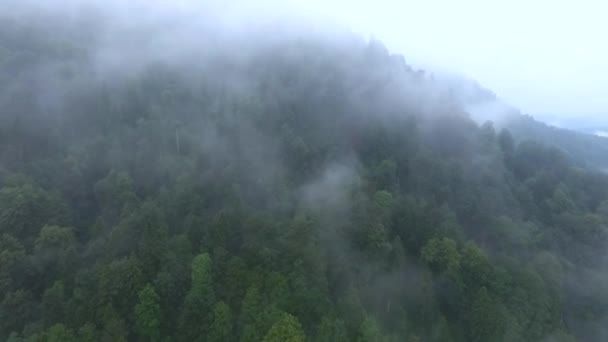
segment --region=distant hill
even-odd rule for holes
[[[559,128],[563,128],[577,131],[594,135],[608,135],[608,115],[594,114],[569,115],[536,114],[531,115],[538,120]]]
[[[520,140],[526,139],[531,140],[537,140],[557,147],[565,152],[569,157],[585,166],[604,170],[608,168],[608,138],[594,134],[591,132],[585,133],[571,129],[561,128],[549,125],[535,119],[531,116],[527,115],[512,115],[506,122],[506,127],[509,128],[515,137]]]
[[[524,114],[518,110],[503,103],[499,99],[491,100],[484,96],[482,101],[470,102],[468,109],[473,119],[480,123],[491,120],[499,128],[505,128],[509,129],[516,141],[532,140],[544,143],[558,148],[579,165],[587,168],[604,170],[608,168],[608,138],[597,134],[608,130],[602,126],[601,121],[594,124],[587,122],[587,124],[572,118],[560,118],[549,116],[542,116],[548,121],[544,122],[530,115]]]

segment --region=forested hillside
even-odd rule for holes
[[[515,139],[520,138],[535,139],[539,141],[545,141],[559,148],[566,153],[568,157],[588,168],[593,168],[604,171],[608,170],[608,138],[587,133],[580,132],[568,129],[554,127],[538,121],[529,116],[520,115],[512,117],[506,122],[513,133]]]
[[[95,13],[73,17],[24,11],[0,16],[0,341],[282,341],[476,341],[606,341],[608,310],[607,248],[608,228],[608,176],[580,168],[559,151],[536,142],[515,143],[509,131],[474,123],[460,101],[426,73],[408,66],[403,57],[389,53],[382,43],[340,31],[308,30],[301,24],[285,29],[269,28],[228,29],[212,21],[197,25],[165,21],[158,31],[113,21]]]
[[[560,150],[570,159],[581,167],[593,170],[606,172],[608,168],[608,137],[595,135],[588,127],[586,132],[574,127],[570,128],[558,127],[542,122],[529,115],[522,114],[520,111],[505,105],[495,98],[470,99],[472,116],[478,121],[490,120],[496,122],[498,127],[508,129],[512,134],[515,141],[520,142],[526,140],[531,140],[552,146]],[[598,126],[595,131],[601,131],[603,126]]]

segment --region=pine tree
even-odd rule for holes
[[[284,313],[280,319],[272,326],[264,338],[262,342],[305,342],[305,336],[302,327],[297,319],[293,316],[289,314]]]
[[[212,260],[208,253],[204,253],[195,257],[192,263],[192,281],[190,290],[186,296],[179,323],[179,336],[181,341],[204,341],[209,331],[212,318],[212,312],[215,301],[215,296],[213,288],[212,269]]]
[[[161,311],[159,302],[160,298],[156,293],[152,285],[148,284],[138,293],[139,301],[135,308],[135,320],[136,330],[141,337],[151,341],[160,341],[160,327]]]
[[[210,329],[207,340],[209,342],[228,342],[233,341],[234,332],[233,329],[233,317],[230,308],[222,300],[215,305],[213,312],[213,317]]]

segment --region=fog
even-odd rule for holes
[[[463,74],[477,80],[483,85],[491,89],[507,102],[533,115],[588,119],[608,115],[608,100],[605,95],[608,84],[608,47],[604,42],[608,27],[605,21],[606,3],[600,0],[564,1],[538,1],[466,0],[451,2],[438,0],[424,1],[383,0],[364,2],[338,0],[329,2],[308,1],[308,6],[341,20],[364,32],[381,38],[393,50],[404,54],[408,60],[416,65]]]
[[[571,117],[591,118],[607,109],[601,94],[607,57],[598,42],[601,30],[592,30],[599,9],[550,7],[514,1],[502,4],[463,0],[456,3],[377,1],[368,3],[340,1],[216,1],[28,0],[0,8],[0,23],[8,28],[0,52],[0,84],[6,85],[0,95],[0,232],[24,262],[2,265],[0,306],[0,335],[36,333],[63,321],[59,312],[40,319],[34,314],[11,321],[1,319],[23,300],[22,288],[32,292],[32,303],[44,302],[56,279],[65,280],[66,288],[109,310],[70,316],[69,330],[96,320],[103,335],[122,324],[131,327],[139,289],[147,282],[161,294],[164,319],[157,335],[179,334],[179,342],[206,335],[206,325],[188,315],[197,310],[214,313],[213,300],[195,297],[213,288],[238,316],[234,328],[246,336],[250,328],[245,308],[250,293],[265,292],[271,304],[251,311],[263,318],[276,307],[298,317],[311,338],[318,331],[322,314],[331,327],[344,316],[350,339],[385,328],[395,339],[450,341],[444,336],[483,341],[507,331],[513,341],[541,340],[572,331],[581,336],[603,336],[608,302],[602,298],[605,244],[608,239],[608,179],[562,160],[562,154],[536,143],[523,144],[503,126],[503,113],[551,113],[556,125]],[[195,253],[212,253],[216,280],[190,287],[190,262]],[[45,264],[72,260],[83,269],[77,274],[45,275]],[[70,254],[59,259],[45,234],[65,234]],[[600,302],[596,311],[584,307],[587,292]],[[584,271],[589,292],[575,284]],[[244,269],[222,274],[228,263]],[[270,329],[264,321],[258,332],[261,338]],[[202,279],[210,271],[193,267]],[[475,123],[468,115],[494,121]],[[69,305],[83,306],[77,296]],[[579,26],[568,18],[579,15]]]
[[[192,18],[204,5],[205,11],[221,9],[222,13],[217,19],[237,27],[253,21],[275,20],[286,14],[327,22],[338,23],[367,36],[374,36],[384,41],[393,52],[404,54],[408,62],[416,66],[442,72],[459,74],[474,79],[497,94],[501,99],[525,112],[556,124],[563,123],[560,119],[598,120],[608,113],[608,99],[604,96],[608,85],[608,47],[603,43],[607,25],[604,20],[606,6],[601,0],[585,0],[574,2],[534,1],[496,1],[466,0],[451,2],[437,0],[425,1],[406,0],[350,1],[343,0],[325,1],[313,0],[263,1],[239,0],[228,5],[223,2],[210,0],[191,0],[173,1],[157,0],[124,3],[119,1],[103,1],[103,7],[119,15],[122,21],[131,25],[141,25],[153,18]],[[49,8],[65,8],[102,3],[94,0],[55,0],[51,1],[20,1],[21,6],[26,3]],[[137,10],[145,3],[146,11]],[[155,5],[156,11],[149,11]]]

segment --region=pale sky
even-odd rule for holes
[[[389,0],[359,1],[353,0],[303,1],[293,0],[311,11],[334,18],[364,34],[371,34],[384,41],[392,51],[403,53],[408,61],[416,66],[450,70],[471,77],[492,90],[501,98],[528,113],[588,117],[608,116],[608,2],[604,0],[507,0]]]

